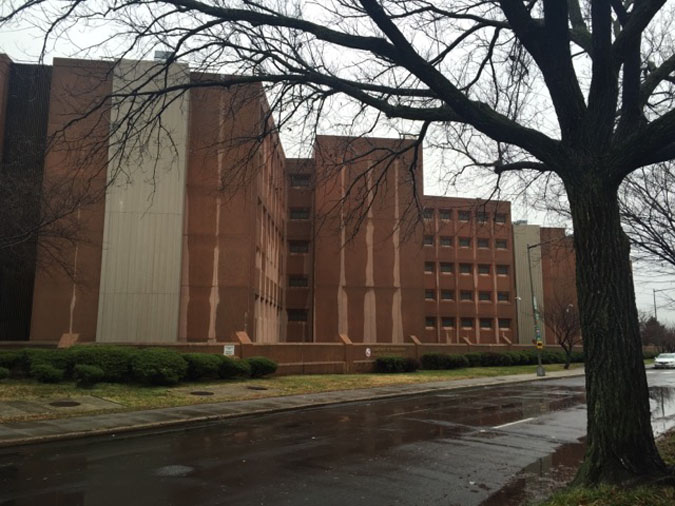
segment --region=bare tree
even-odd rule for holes
[[[259,0],[65,0],[55,3],[45,0],[11,0],[0,7],[0,27],[12,22],[29,21],[43,28],[48,40],[85,25],[104,27],[113,35],[96,48],[108,47],[114,57],[140,57],[159,47],[171,56],[147,75],[148,80],[161,81],[176,60],[188,61],[206,78],[147,92],[142,83],[112,96],[113,101],[131,97],[144,112],[127,118],[133,126],[120,138],[119,150],[159,127],[156,115],[147,114],[195,86],[230,87],[247,83],[266,83],[280,129],[295,122],[316,129],[327,114],[336,123],[351,115],[344,124],[363,135],[388,119],[390,128],[417,135],[418,141],[453,152],[455,174],[471,166],[495,170],[498,184],[511,173],[528,185],[556,176],[561,180],[568,197],[574,229],[580,317],[587,360],[586,379],[588,410],[587,454],[576,480],[583,483],[660,477],[669,474],[654,445],[627,239],[621,227],[618,188],[624,179],[639,168],[675,158],[675,52],[672,38],[673,6],[664,0],[329,0],[322,2]],[[232,76],[208,79],[209,72]]]
[[[546,324],[555,336],[557,342],[565,352],[566,356],[566,360],[564,368],[568,370],[572,357],[573,347],[582,343],[580,319],[578,311],[576,306],[569,301],[575,300],[570,297],[565,297],[557,292],[553,301],[549,301],[543,311],[543,318]]]

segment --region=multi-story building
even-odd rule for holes
[[[69,187],[72,209],[56,222],[72,224],[73,236],[43,237],[30,243],[38,259],[24,268],[27,274],[9,275],[13,263],[1,252],[0,340],[58,341],[64,335],[84,341],[142,343],[210,342],[231,340],[235,331],[246,331],[254,342],[335,342],[342,333],[355,342],[403,343],[411,334],[428,343],[503,343],[523,341],[518,307],[522,298],[517,230],[512,227],[510,203],[423,195],[421,148],[411,140],[317,136],[312,159],[286,159],[261,86],[249,85],[228,88],[198,85],[213,77],[192,73],[185,64],[172,64],[160,84],[196,84],[153,103],[135,115],[133,101],[118,98],[139,81],[151,95],[158,85],[157,62],[103,62],[55,59],[52,67],[19,66],[2,56],[0,60],[0,131],[4,130],[1,171],[11,170],[20,138],[32,144],[33,189],[45,197],[29,204],[35,213],[53,205],[53,188]],[[150,130],[130,142],[127,136],[140,116]],[[59,266],[48,263],[46,245],[58,245]],[[20,122],[31,106],[36,119],[29,125]],[[25,92],[26,75],[39,94]],[[556,279],[572,274],[555,271]]]

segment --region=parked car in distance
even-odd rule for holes
[[[675,353],[661,353],[655,358],[654,367],[658,369],[663,368],[675,368]]]

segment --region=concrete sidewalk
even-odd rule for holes
[[[264,414],[344,403],[417,395],[445,390],[502,385],[561,378],[584,375],[584,369],[574,369],[567,371],[548,372],[546,377],[538,378],[532,374],[527,374],[401,385],[392,385],[362,389],[346,390],[205,404],[85,416],[48,420],[20,422],[11,422],[0,424],[0,447],[93,436],[98,436],[182,426],[256,414]]]

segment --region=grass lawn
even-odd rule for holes
[[[675,504],[675,486],[655,485],[630,488],[615,486],[602,486],[594,488],[571,488],[565,489],[555,494],[541,506],[671,506]],[[662,457],[668,465],[675,466],[675,430],[658,439],[657,444]]]
[[[45,404],[54,400],[90,396],[116,403],[118,406],[100,410],[72,408],[67,411],[49,410],[18,415],[0,412],[0,422],[46,419],[106,412],[124,411],[186,405],[210,402],[218,402],[329,391],[354,389],[397,384],[405,384],[522,374],[535,374],[536,366],[512,366],[508,367],[479,367],[442,371],[422,371],[406,374],[366,374],[281,376],[255,380],[185,383],[172,387],[146,387],[135,385],[102,383],[87,389],[77,388],[73,382],[54,384],[44,384],[31,380],[5,380],[0,383],[0,402],[13,401],[37,401]],[[558,371],[564,368],[559,364],[545,365],[546,371]],[[192,395],[195,390],[214,392],[211,396],[204,397]],[[573,364],[570,368],[581,367],[583,364]]]

